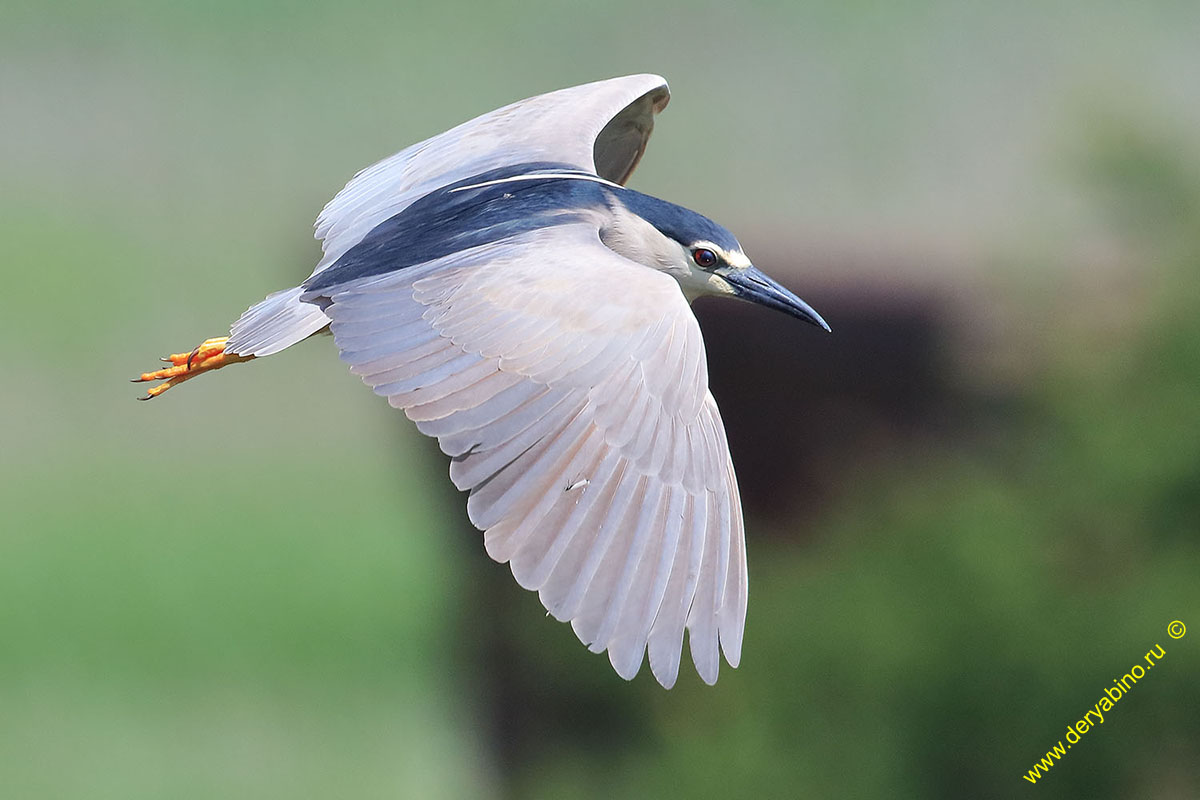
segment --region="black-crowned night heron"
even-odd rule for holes
[[[148,396],[227,364],[272,355],[328,327],[351,371],[416,423],[451,458],[450,480],[470,495],[466,507],[492,558],[502,563],[594,652],[606,651],[618,675],[631,679],[648,651],[653,676],[668,689],[677,678],[685,628],[698,674],[710,685],[718,679],[719,647],[732,667],[739,663],[748,592],[743,522],[736,480],[716,402],[708,389],[705,349],[690,301],[701,295],[723,295],[758,302],[829,330],[815,310],[752,265],[733,234],[699,214],[623,187],[643,154],[655,117],[668,103],[668,88],[661,76],[637,75],[583,85],[526,99],[464,123],[363,170],[324,208],[315,226],[325,254],[309,279],[248,309],[224,338],[210,339],[190,353],[171,356],[172,366],[138,379],[163,381]]]

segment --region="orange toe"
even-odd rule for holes
[[[134,382],[164,381],[147,390],[147,394],[139,399],[146,400],[156,397],[172,387],[201,374],[215,370],[233,363],[251,360],[255,356],[242,356],[224,352],[228,337],[219,337],[206,340],[190,352],[173,354],[163,359],[172,366],[141,374]]]

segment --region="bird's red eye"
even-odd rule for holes
[[[718,257],[712,250],[705,248],[698,248],[692,252],[694,262],[699,266],[703,268],[710,268],[716,265],[718,261]]]

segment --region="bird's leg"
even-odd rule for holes
[[[147,390],[147,394],[139,399],[148,400],[161,394],[170,388],[198,375],[215,370],[228,365],[253,359],[254,355],[244,356],[224,352],[229,337],[209,338],[190,352],[174,354],[162,359],[172,365],[156,371],[141,374],[134,382],[161,381],[164,382]]]

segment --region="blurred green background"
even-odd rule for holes
[[[0,391],[0,796],[17,798],[546,797],[740,796],[1194,798],[1200,788],[1200,60],[1200,5],[1186,2],[949,3],[727,2],[491,3],[13,2],[0,5],[0,235],[5,293]],[[225,328],[250,303],[307,275],[318,255],[309,222],[358,167],[520,96],[639,70],[666,74],[675,93],[633,186],[706,212],[738,233],[748,252],[831,320],[832,338],[756,309],[712,302],[698,306],[746,500],[752,594],[742,667],[706,688],[687,666],[671,693],[643,672],[627,685],[485,556],[435,448],[347,373],[326,338],[140,404],[127,378]],[[1038,783],[1021,779],[1101,693],[1157,643],[1167,656]],[[1165,636],[1174,618],[1193,627],[1183,640]]]

